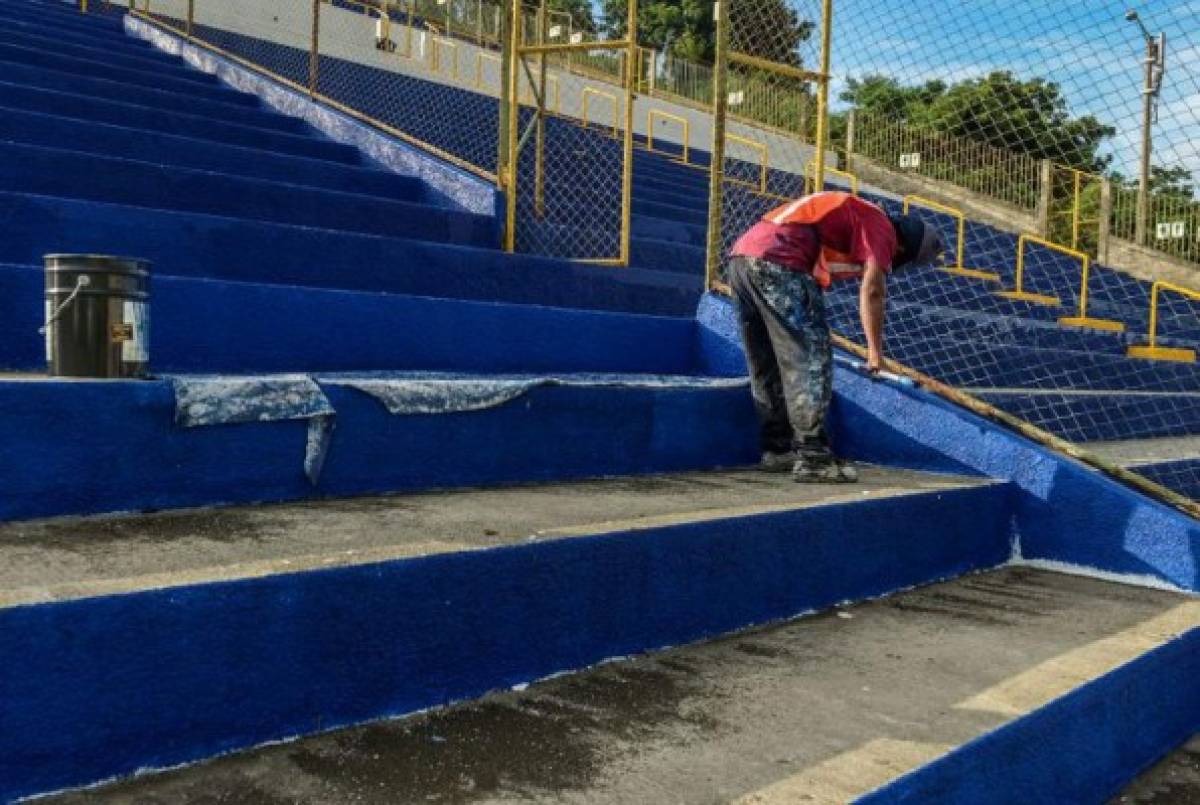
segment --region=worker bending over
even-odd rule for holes
[[[940,258],[944,247],[937,230],[911,215],[889,217],[879,206],[844,192],[821,192],[792,201],[771,211],[740,237],[731,250],[728,278],[734,296],[750,374],[752,392],[761,427],[762,464],[766,470],[791,471],[796,482],[854,482],[858,471],[832,454],[825,420],[832,395],[832,351],[823,293],[832,282],[861,278],[860,313],[868,347],[867,371],[878,372],[882,364],[887,272],[897,267],[929,263]]]

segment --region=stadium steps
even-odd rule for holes
[[[1094,801],[1098,788],[1114,795],[1122,782],[1115,767],[1105,783],[1059,768],[1052,783],[1034,770],[1044,741],[1053,741],[1056,754],[1077,756],[1114,744],[1110,764],[1123,768],[1153,760],[1136,741],[1111,739],[1103,727],[1107,713],[1142,710],[1185,732],[1191,725],[1169,715],[1172,699],[1191,700],[1186,673],[1196,665],[1176,638],[1200,626],[1196,600],[1178,594],[1029,569],[1008,567],[705,642],[622,660],[414,716],[353,727],[47,799],[48,803],[252,801],[271,796],[306,805],[327,801],[410,802],[482,798],[497,803],[528,802],[531,792],[595,803],[658,802],[669,789],[672,801],[775,805],[802,802],[895,801],[906,791],[916,801],[969,801],[973,786],[1001,785],[1012,800]],[[225,695],[243,699],[255,680],[241,679]],[[198,683],[197,711],[210,686]],[[251,649],[238,668],[259,653]],[[323,601],[308,604],[315,616]]]
[[[1007,488],[986,481],[869,469],[860,488],[796,487],[788,478],[751,472],[699,473],[278,506],[189,511],[134,517],[24,522],[0,526],[0,642],[7,660],[0,672],[12,723],[31,727],[0,735],[0,798],[84,784],[342,725],[436,707],[619,656],[710,637],[734,629],[1001,564],[1007,557]],[[548,456],[585,455],[591,437],[541,422],[538,433]],[[898,540],[899,522],[926,521],[920,540]],[[330,474],[356,470],[337,466],[336,447],[330,458]],[[61,662],[70,652],[84,652],[87,662]]]

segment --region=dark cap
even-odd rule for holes
[[[938,260],[944,252],[943,238],[937,228],[912,215],[898,215],[889,218],[897,234],[900,250],[893,263],[894,267],[929,264]]]

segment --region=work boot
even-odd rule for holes
[[[800,483],[852,483],[858,480],[858,471],[851,463],[838,459],[826,450],[806,450],[798,452],[792,468],[793,480]]]
[[[764,451],[761,457],[759,467],[762,471],[772,473],[783,473],[791,471],[796,460],[796,455],[793,451],[781,452]]]

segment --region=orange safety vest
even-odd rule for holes
[[[843,206],[851,199],[862,201],[849,193],[837,191],[823,191],[791,201],[768,212],[762,220],[776,225],[797,224],[815,226],[829,214]],[[861,264],[854,262],[852,256],[822,244],[817,262],[813,270],[813,276],[822,288],[827,288],[834,281],[861,277],[864,272]]]

